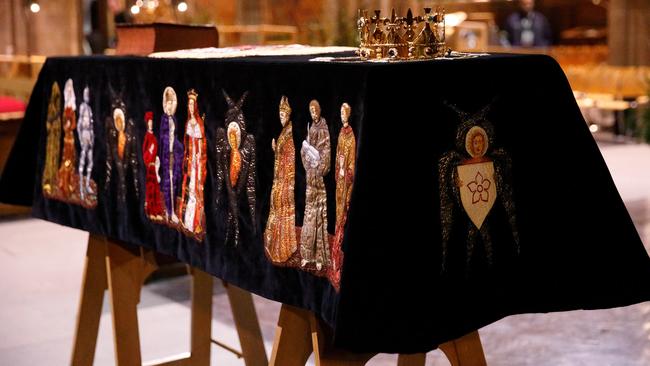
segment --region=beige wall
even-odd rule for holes
[[[30,24],[31,44],[32,54],[51,55],[75,55],[81,53],[82,24],[81,11],[81,0],[40,0],[41,11],[36,14],[29,13],[29,24],[23,6],[23,0],[1,0],[0,5],[0,53],[4,54],[11,50],[7,47],[12,44],[12,38],[16,39],[13,48],[13,54],[27,54],[27,36],[26,25]],[[12,13],[15,26],[12,31]],[[15,32],[13,37],[11,32]]]

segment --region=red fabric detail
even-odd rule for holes
[[[6,96],[0,96],[0,113],[17,112],[24,112],[26,108],[26,103],[18,99],[12,97]]]
[[[145,136],[143,147],[143,159],[145,164],[146,170],[145,212],[150,217],[164,217],[164,214],[162,196],[157,178],[155,163],[158,150],[157,140],[153,134],[148,132]]]

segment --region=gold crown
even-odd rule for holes
[[[366,9],[359,9],[357,27],[359,32],[360,42],[358,53],[362,59],[425,59],[438,57],[444,55],[447,51],[445,45],[445,9],[437,8],[434,14],[431,8],[424,8],[425,15],[414,17],[410,8],[405,17],[397,17],[394,8],[390,18],[381,17],[379,9],[374,11],[375,15],[370,18]],[[374,30],[370,31],[374,24]]]
[[[194,99],[196,101],[198,97],[198,93],[193,89],[190,89],[187,93],[188,99]]]

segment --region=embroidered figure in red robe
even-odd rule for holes
[[[142,149],[143,151],[143,159],[146,173],[145,198],[144,206],[147,217],[154,222],[164,222],[165,218],[165,214],[162,199],[162,195],[160,191],[160,178],[159,174],[160,160],[158,156],[158,143],[153,130],[153,113],[149,111],[145,113],[145,121],[147,128]]]

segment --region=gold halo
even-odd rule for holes
[[[228,125],[227,130],[227,136],[226,134],[227,141],[229,141],[229,137],[232,130],[235,130],[237,141],[236,140],[238,150],[241,144],[241,129],[239,125],[235,122],[232,122]]]
[[[176,111],[178,102],[177,101],[177,96],[175,90],[171,87],[169,86],[164,89],[163,96],[163,112],[166,112],[166,103],[169,97],[170,100],[171,98],[172,104],[172,110],[171,115],[174,115]]]
[[[122,131],[125,130],[126,126],[125,115],[123,110],[119,108],[115,108],[113,112],[113,120],[114,126],[117,119],[119,117],[121,117],[122,123]],[[117,129],[117,126],[114,127]]]
[[[486,131],[482,127],[478,126],[474,126],[469,129],[466,135],[465,140],[465,147],[470,156],[474,158],[484,156],[487,151],[489,143],[488,137]],[[479,154],[475,154],[472,147],[472,139],[478,134],[483,135],[484,143],[483,149]]]

